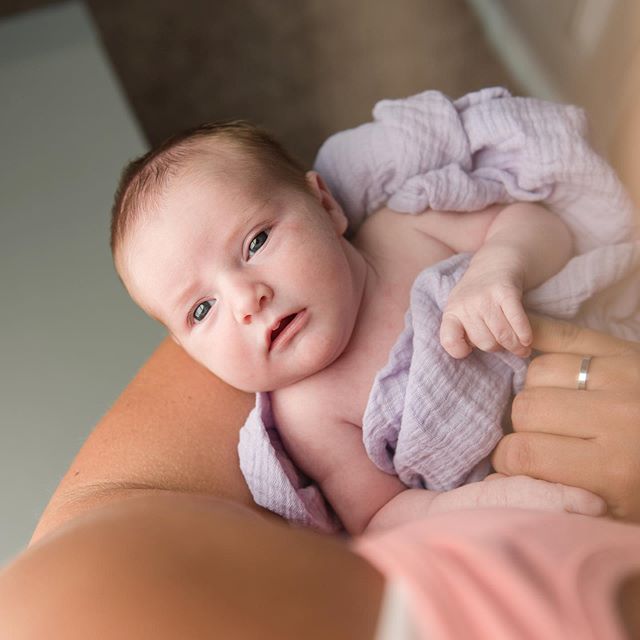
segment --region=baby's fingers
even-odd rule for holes
[[[501,303],[501,308],[510,326],[515,333],[521,345],[527,348],[531,346],[533,339],[533,331],[528,317],[526,314],[520,298],[507,298]]]
[[[471,353],[472,348],[467,341],[465,330],[462,323],[455,315],[445,312],[442,319],[440,330],[440,341],[442,346],[452,357],[460,359],[465,357]]]
[[[478,314],[475,318],[470,318],[464,325],[467,336],[470,344],[475,346],[479,349],[486,352],[494,352],[500,350],[501,346],[496,337],[494,331],[487,322],[488,317],[487,314]]]
[[[523,346],[514,330],[503,313],[502,308],[497,308],[491,316],[487,320],[487,325],[495,341],[498,346],[519,356],[528,356],[530,352],[529,347]]]
[[[583,489],[535,479],[525,476],[515,476],[496,479],[486,484],[487,490],[481,501],[487,503],[478,506],[499,506],[538,509],[546,511],[570,512],[584,515],[595,516],[603,515],[607,509],[605,501],[597,495]]]
[[[489,481],[472,483],[437,496],[430,507],[430,513],[468,508],[490,508],[495,507],[536,509],[557,512],[568,512],[592,516],[605,515],[607,508],[605,501],[598,496],[583,489],[552,483],[523,476],[493,478]]]

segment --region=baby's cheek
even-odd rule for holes
[[[203,365],[225,382],[237,389],[249,392],[254,392],[256,387],[260,387],[259,374],[260,373],[252,363],[252,358],[248,355],[230,345],[223,349],[217,349],[215,353],[210,353],[208,358],[204,358]]]
[[[214,374],[224,380],[226,373],[223,366],[221,369],[221,364],[227,361],[227,359],[218,355],[206,341],[202,340],[187,340],[182,345],[185,351],[197,362]],[[219,354],[223,356],[225,354]]]

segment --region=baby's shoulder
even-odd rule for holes
[[[415,215],[397,212],[387,208],[383,208],[367,217],[353,238],[352,243],[362,254],[367,256],[370,262],[378,272],[393,282],[405,281],[409,287],[419,272],[430,265],[447,258],[453,253],[449,247],[441,242],[433,235],[420,230],[417,218],[428,214]]]
[[[400,213],[386,207],[384,207],[366,217],[357,230],[352,240],[353,244],[362,248],[379,248],[386,245],[395,246],[411,229],[413,215],[409,214]]]
[[[327,470],[341,445],[341,441],[345,434],[345,428],[349,426],[340,415],[340,411],[335,402],[329,402],[324,392],[314,384],[296,385],[272,392],[272,407],[274,420],[281,440],[288,454],[297,466],[312,478],[318,480],[326,475]]]
[[[271,404],[274,418],[279,430],[285,432],[305,430],[307,425],[318,425],[318,423],[339,423],[343,420],[338,403],[329,401],[330,392],[323,380],[328,376],[324,370],[323,375],[317,374],[285,388],[271,392]]]

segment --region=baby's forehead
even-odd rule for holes
[[[137,237],[155,233],[158,224],[168,223],[172,227],[176,224],[194,225],[212,230],[228,228],[249,220],[263,212],[268,205],[282,202],[284,195],[274,180],[266,181],[252,172],[237,170],[230,166],[221,166],[216,159],[212,163],[206,158],[201,158],[175,174],[159,192],[147,202],[137,221],[130,229],[128,243]]]
[[[164,159],[170,162],[162,179],[146,190],[146,196],[138,200],[138,212],[128,231],[124,244],[129,244],[131,238],[149,227],[151,222],[163,218],[172,220],[189,217],[184,214],[187,209],[206,210],[211,211],[211,224],[223,224],[218,218],[222,214],[223,220],[230,223],[235,218],[242,215],[249,209],[258,209],[267,197],[272,200],[282,200],[285,185],[274,177],[267,167],[251,154],[229,141],[215,140],[204,140],[189,147],[183,154]]]
[[[208,189],[212,196],[222,191],[229,197],[234,197],[244,196],[248,198],[256,197],[263,191],[266,186],[274,187],[275,181],[269,177],[267,168],[260,165],[256,160],[238,157],[238,154],[221,146],[220,149],[211,149],[206,153],[195,153],[177,168],[159,195],[164,196],[177,194],[182,197],[194,190]]]

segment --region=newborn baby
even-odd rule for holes
[[[425,268],[460,252],[474,252],[468,269],[452,291],[442,317],[440,341],[453,358],[464,358],[474,346],[486,351],[505,349],[521,357],[530,354],[531,330],[521,302],[523,292],[541,283],[562,268],[573,252],[571,235],[560,218],[535,203],[517,203],[464,214],[429,210],[413,217],[384,208],[367,218],[350,240],[346,240],[347,218],[318,173],[303,171],[273,139],[252,124],[234,122],[201,126],[171,139],[127,167],[116,195],[111,230],[111,246],[117,271],[134,302],[166,327],[175,341],[200,363],[234,387],[251,392],[268,392],[281,439],[291,459],[315,481],[349,533],[392,526],[430,512],[469,506],[501,506],[505,504],[598,513],[603,503],[587,492],[526,478],[500,478],[441,492],[407,488],[398,478],[379,469],[367,456],[362,441],[362,420],[372,382],[402,330],[413,281]]]

